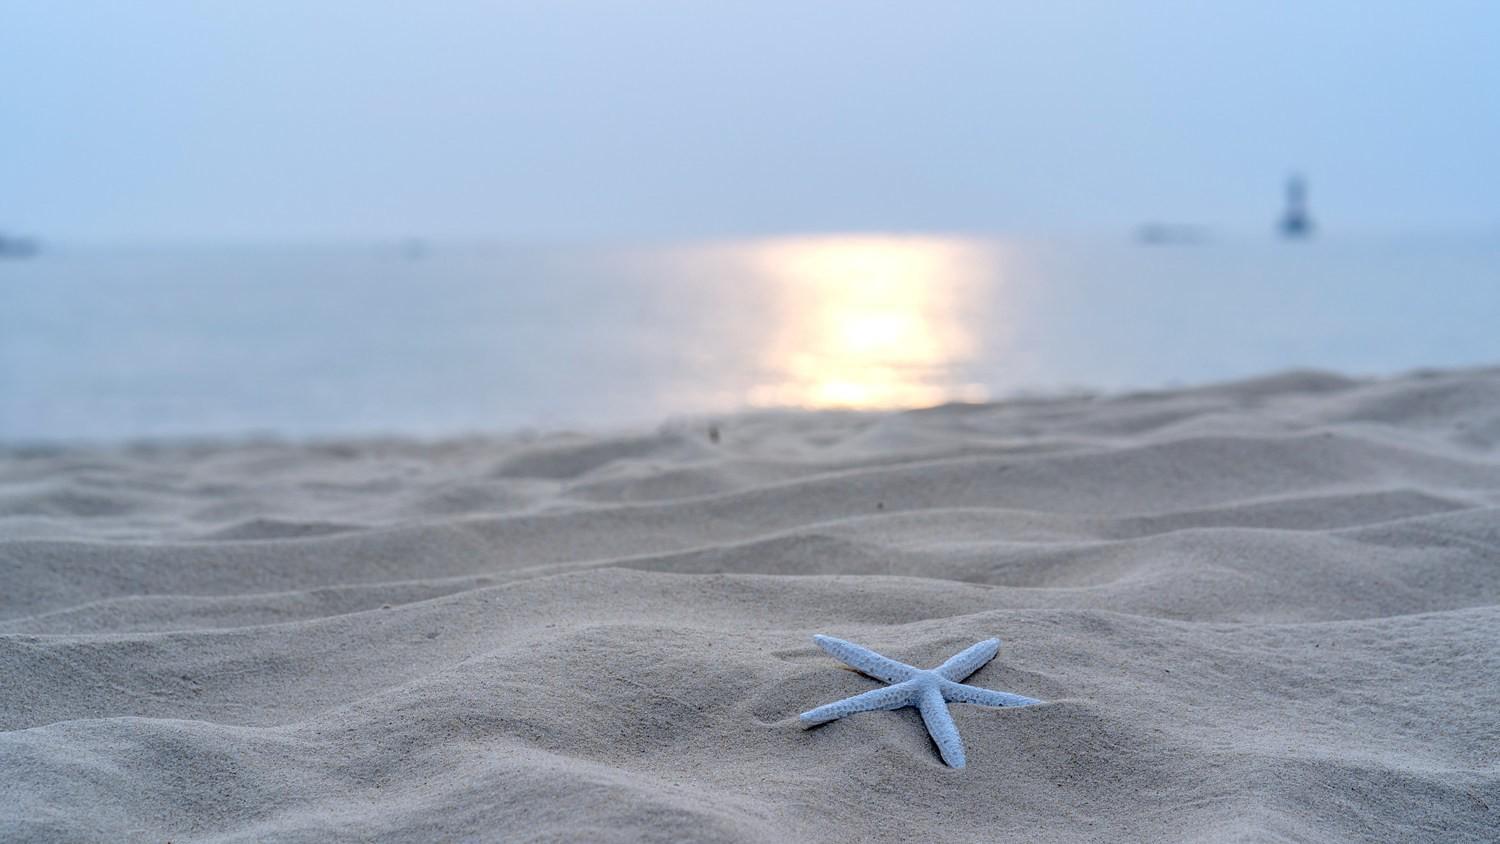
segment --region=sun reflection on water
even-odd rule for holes
[[[993,332],[996,326],[983,324],[981,285],[998,278],[995,248],[978,241],[933,236],[859,236],[774,239],[748,246],[746,259],[772,298],[772,324],[760,353],[759,377],[746,396],[751,405],[868,409],[930,405],[952,400],[984,400],[983,386],[962,381],[959,369],[979,352],[980,331]]]

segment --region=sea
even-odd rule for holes
[[[1145,243],[1133,239],[857,233],[678,242],[531,245],[413,240],[342,244],[55,246],[29,258],[0,259],[0,442],[11,444],[238,438],[419,437],[553,430],[611,431],[772,407],[871,410],[1032,396],[1159,389],[1306,368],[1369,376],[1500,363],[1500,231],[1482,234],[1324,237],[1298,242],[1253,237]]]

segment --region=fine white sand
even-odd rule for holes
[[[1361,381],[1308,372],[1178,392],[1011,402],[890,414],[759,414],[671,425],[644,436],[475,439],[427,445],[391,442],[8,451],[0,460],[0,840],[1000,841],[1495,841],[1500,822],[1500,369]],[[797,713],[878,685],[840,666],[808,641],[822,631],[926,667],[987,636],[1005,640],[999,656],[970,682],[1048,700],[1028,710],[953,706],[970,766],[944,768],[914,710],[861,714],[804,732]]]

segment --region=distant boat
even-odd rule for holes
[[[1136,241],[1146,245],[1178,245],[1202,243],[1208,239],[1207,229],[1201,226],[1186,224],[1156,223],[1148,223],[1140,226],[1136,232]]]
[[[426,241],[420,238],[413,237],[405,239],[400,245],[400,253],[406,260],[419,260],[426,257],[430,250]]]
[[[1287,207],[1277,227],[1283,237],[1289,239],[1304,239],[1312,234],[1313,224],[1306,207],[1307,187],[1305,180],[1299,175],[1293,175],[1286,183],[1286,197]]]
[[[32,238],[10,236],[0,233],[0,259],[7,258],[27,258],[35,256],[39,251],[39,246],[36,240]]]

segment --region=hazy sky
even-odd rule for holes
[[[830,2],[823,0],[731,2],[380,2],[369,0],[268,2],[0,0],[0,226],[58,238],[494,235],[505,237],[655,236],[820,230],[1106,230],[1158,219],[1264,231],[1277,210],[1281,180],[1292,166],[1311,175],[1313,210],[1328,228],[1500,228],[1500,2],[1229,2]]]

